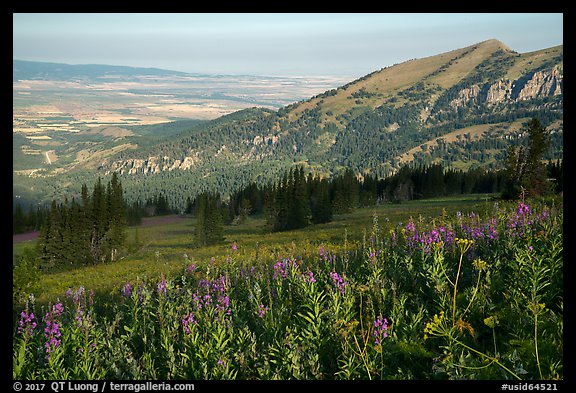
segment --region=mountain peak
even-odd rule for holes
[[[484,47],[488,49],[498,50],[501,49],[505,51],[512,52],[512,49],[504,43],[494,38],[478,43],[478,45]]]

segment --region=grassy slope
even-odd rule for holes
[[[453,215],[457,211],[474,211],[482,215],[493,207],[487,195],[469,195],[418,201],[412,201],[396,205],[387,204],[371,208],[361,208],[349,214],[335,216],[332,222],[292,231],[277,233],[267,233],[264,228],[265,223],[262,218],[250,218],[242,225],[225,227],[225,241],[218,245],[200,248],[192,248],[191,244],[194,225],[193,219],[184,220],[174,223],[128,229],[127,242],[134,242],[136,233],[143,246],[141,250],[114,263],[83,267],[43,275],[41,282],[43,293],[38,296],[38,303],[54,302],[58,298],[62,299],[68,288],[77,288],[82,285],[89,290],[94,290],[97,294],[106,296],[112,292],[117,292],[126,281],[134,282],[138,279],[159,277],[162,273],[167,277],[182,274],[189,263],[204,264],[214,258],[216,263],[226,263],[227,257],[233,256],[237,262],[243,264],[274,263],[278,258],[291,257],[303,257],[317,255],[319,248],[323,246],[332,253],[350,250],[369,236],[373,225],[373,218],[375,213],[382,230],[386,232],[401,222],[405,222],[411,217],[429,221],[444,214]],[[24,247],[34,245],[32,241],[14,245],[13,253],[18,255]],[[230,245],[235,241],[239,250],[232,254]]]
[[[479,44],[428,57],[420,59],[411,60],[388,67],[374,73],[365,79],[354,82],[345,89],[339,89],[336,95],[323,98],[317,97],[302,103],[289,113],[288,120],[295,120],[305,109],[312,109],[320,103],[324,115],[322,120],[336,122],[336,117],[350,109],[351,102],[349,98],[355,93],[362,89],[369,93],[377,94],[376,96],[362,100],[364,105],[374,108],[382,104],[402,90],[407,88],[420,81],[425,77],[447,64],[451,60],[458,57],[446,70],[430,78],[428,82],[435,83],[446,90],[468,75],[479,64],[497,50],[510,50],[504,44],[497,40],[487,40]],[[326,111],[332,111],[333,115],[327,116]]]

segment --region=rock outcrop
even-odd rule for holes
[[[458,97],[450,102],[450,106],[456,110],[461,107],[469,105],[473,99],[476,104],[481,103],[488,105],[493,105],[502,103],[522,101],[559,95],[563,94],[563,73],[562,68],[557,67],[545,70],[537,71],[522,78],[514,81],[506,80],[502,79],[493,83],[482,85],[474,85],[463,89],[458,92]]]
[[[101,168],[106,170],[106,174],[113,172],[118,172],[121,174],[127,174],[132,175],[140,173],[141,174],[156,174],[165,171],[172,171],[177,169],[182,170],[189,170],[199,162],[199,157],[191,157],[187,156],[179,159],[174,159],[168,156],[160,157],[152,156],[145,159],[136,159],[138,158],[116,161],[111,163],[105,162],[102,163]]]

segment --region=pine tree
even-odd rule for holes
[[[196,202],[196,226],[194,234],[194,242],[195,246],[200,247],[217,243],[223,241],[223,220],[221,210],[221,203],[219,195],[212,195],[206,192],[204,192],[197,197]]]
[[[24,214],[21,206],[20,203],[17,203],[13,214],[13,234],[20,233],[24,232],[26,227]]]
[[[527,124],[528,140],[528,146],[521,146],[517,148],[510,147],[506,157],[506,182],[502,197],[508,199],[516,199],[522,194],[528,197],[543,195],[551,192],[551,186],[547,179],[547,173],[545,165],[542,161],[544,155],[550,144],[550,135],[546,128],[542,126],[538,119],[534,118]]]
[[[315,186],[311,192],[311,199],[312,221],[315,224],[325,223],[332,220],[332,205],[330,199],[329,185],[327,179],[315,179],[314,182]]]
[[[527,196],[534,196],[545,195],[551,191],[550,185],[547,179],[547,172],[545,164],[542,160],[550,145],[550,135],[548,130],[542,126],[538,119],[534,118],[528,123],[528,130],[530,142],[527,158],[526,169],[526,174],[524,184],[526,188],[526,192]]]
[[[107,208],[106,193],[100,177],[99,177],[94,187],[91,199],[90,215],[89,216],[91,224],[91,241],[90,250],[93,264],[99,263],[102,259],[102,256],[106,254],[106,246],[104,238],[107,230],[107,224],[108,220],[107,213]]]
[[[107,215],[109,221],[107,234],[108,246],[108,253],[105,258],[110,261],[114,261],[119,247],[124,244],[126,237],[125,231],[124,230],[127,225],[126,205],[124,200],[122,186],[117,176],[116,172],[114,172],[107,188],[107,206],[108,210]]]
[[[304,173],[303,167],[294,170],[293,175],[293,180],[291,196],[292,202],[289,216],[290,218],[287,229],[295,229],[302,228],[308,225],[310,221],[310,211],[309,198],[307,190],[306,179]]]

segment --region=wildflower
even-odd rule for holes
[[[123,287],[121,290],[122,295],[127,298],[129,298],[132,296],[133,288],[130,282],[127,282]]]
[[[476,270],[483,271],[487,271],[488,269],[488,263],[480,259],[476,259],[473,261],[473,265]]]
[[[58,303],[53,306],[51,311],[45,315],[46,326],[44,330],[44,335],[46,339],[45,348],[46,346],[46,353],[49,359],[51,351],[52,353],[55,348],[59,347],[61,343],[61,334],[58,323],[57,318],[62,315],[63,311],[63,307],[62,303]]]
[[[259,307],[258,313],[258,317],[263,318],[263,317],[268,309],[269,309],[268,307],[263,305],[264,304],[260,304]]]
[[[225,295],[219,295],[218,298],[216,308],[216,312],[219,314],[224,314],[229,315],[231,314],[231,310],[229,307],[230,304],[230,300],[229,296]]]
[[[499,324],[499,320],[498,320],[497,316],[491,316],[489,317],[484,319],[484,324],[490,328],[492,329],[496,328],[494,327]]]
[[[211,295],[207,294],[203,296],[202,299],[205,308],[211,305],[212,303],[212,299]]]
[[[440,329],[444,319],[444,311],[441,311],[439,315],[435,314],[432,321],[427,323],[426,324],[424,330],[424,339],[428,339],[430,334],[431,335],[437,335],[441,334],[441,330]]]
[[[28,314],[28,310],[26,310],[21,312],[21,318],[19,322],[18,333],[30,337],[33,333],[33,332],[37,325],[35,321],[35,317],[33,313]]]
[[[273,279],[277,279],[280,277],[283,279],[287,277],[287,274],[285,268],[285,263],[281,262],[283,261],[279,261],[274,265],[273,269],[274,267]]]
[[[196,271],[196,267],[195,264],[192,264],[188,266],[186,270],[186,274],[188,275],[194,273]]]
[[[312,271],[311,271],[304,273],[303,278],[304,282],[311,283],[317,282],[316,281],[316,279],[315,279]]]
[[[191,330],[190,330],[193,325],[197,325],[198,323],[194,317],[193,313],[189,313],[189,314],[185,316],[182,320],[183,327],[186,334],[191,334]]]
[[[458,238],[456,238],[456,244],[460,250],[460,251],[462,255],[472,246],[474,242],[473,240]]]
[[[46,353],[49,355],[53,350],[61,344],[61,333],[59,329],[59,324],[50,320],[46,320],[46,326],[44,330],[44,334],[47,340],[45,344],[46,349]]]
[[[345,293],[345,287],[346,283],[343,279],[343,278],[339,276],[337,272],[331,272],[330,275],[334,284],[339,291],[343,294]]]
[[[82,319],[83,313],[84,312],[80,309],[77,309],[76,315],[75,318],[78,328],[82,326],[83,317]]]
[[[373,335],[375,338],[375,344],[377,345],[381,345],[381,340],[387,337],[388,337],[387,331],[388,329],[388,322],[386,318],[382,318],[380,314],[374,322],[374,326]]]
[[[57,317],[61,315],[63,312],[64,311],[62,303],[58,303],[54,305],[52,311],[52,315]]]
[[[369,258],[372,262],[375,262],[376,260],[377,254],[378,253],[374,251],[370,251]]]
[[[405,228],[406,232],[413,233],[417,230],[416,229],[414,221],[411,218],[406,225]]]
[[[192,295],[192,298],[194,303],[197,310],[201,310],[202,308],[202,302],[197,293],[198,292],[194,292]]]
[[[162,279],[157,285],[157,292],[160,294],[166,294],[167,290],[167,283],[165,279]]]
[[[231,250],[233,251],[237,251],[238,247],[236,243],[233,243],[231,246]]]
[[[520,216],[526,216],[530,214],[530,206],[522,202],[519,202],[517,209],[517,215]]]

